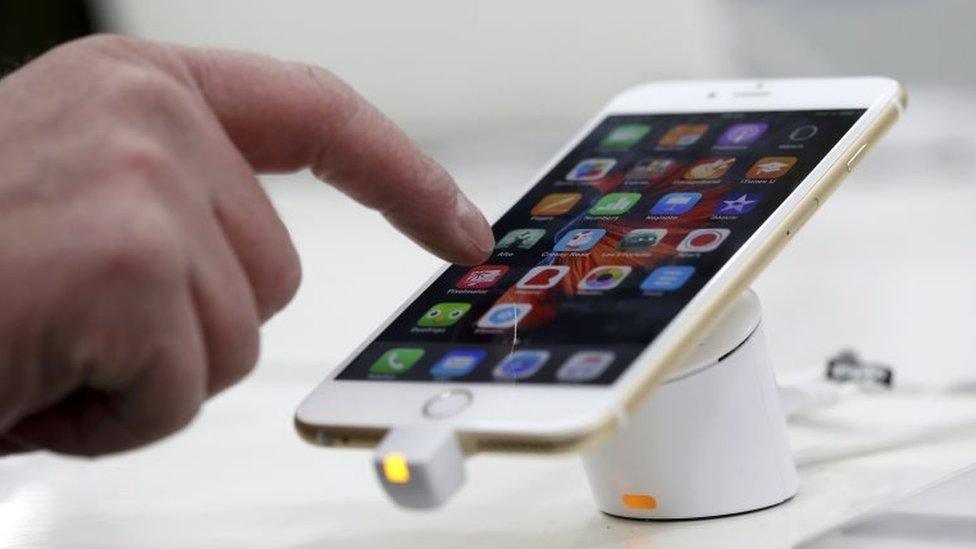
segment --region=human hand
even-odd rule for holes
[[[244,376],[258,359],[259,325],[289,302],[300,283],[300,264],[287,232],[255,178],[255,171],[290,171],[307,167],[358,201],[381,212],[394,225],[427,249],[454,263],[477,264],[489,256],[493,243],[490,227],[441,166],[425,155],[391,122],[338,79],[322,69],[239,53],[168,46],[104,35],[60,46],[0,81],[0,454],[44,448],[69,454],[94,455],[133,448],[163,437],[189,422],[205,399]]]

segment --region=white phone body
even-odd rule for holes
[[[300,434],[310,442],[328,445],[373,445],[391,428],[402,426],[427,426],[455,431],[467,451],[499,450],[540,452],[573,450],[612,432],[674,365],[678,364],[726,308],[732,304],[779,249],[825,199],[867,149],[895,121],[905,105],[906,95],[897,81],[879,77],[858,78],[655,82],[634,87],[613,98],[532,180],[533,186],[605,118],[615,114],[658,114],[847,109],[867,110],[775,211],[625,371],[609,386],[470,383],[463,382],[338,380],[334,377],[408,305],[423,291],[423,287],[393,314],[376,332],[307,397],[297,410],[295,421]],[[449,390],[467,392],[471,404],[453,416],[432,418],[422,412],[426,402]]]

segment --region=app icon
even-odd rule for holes
[[[623,251],[636,251],[648,249],[658,244],[668,232],[664,229],[635,229],[626,234],[617,247]]]
[[[458,322],[468,311],[471,307],[471,303],[443,302],[435,305],[428,310],[417,322],[417,326],[426,327],[443,327],[450,326]]]
[[[718,216],[741,215],[749,213],[755,209],[760,202],[763,196],[761,193],[741,192],[730,193],[722,197],[715,209],[714,214]]]
[[[484,289],[492,287],[500,281],[507,272],[509,267],[505,265],[480,265],[472,268],[462,277],[457,281],[456,287],[462,289]]]
[[[731,230],[723,228],[707,228],[705,229],[697,229],[690,231],[687,235],[676,248],[678,252],[707,252],[715,250],[729,235]]]
[[[555,245],[554,251],[559,252],[576,252],[587,251],[594,247],[605,234],[607,232],[602,229],[574,229],[565,234]]]
[[[677,290],[683,286],[690,278],[694,273],[696,269],[692,266],[664,266],[654,269],[645,279],[640,285],[640,289],[644,291],[651,291],[656,292]]]
[[[588,381],[599,377],[609,366],[614,360],[615,356],[613,352],[605,351],[582,351],[573,354],[560,368],[557,372],[556,376],[557,380],[567,382],[575,382]]]
[[[380,356],[370,367],[370,372],[377,374],[399,374],[405,372],[414,366],[426,352],[422,349],[416,348],[395,348],[387,351]]]
[[[592,181],[601,179],[611,170],[616,163],[616,160],[607,158],[597,158],[593,159],[587,159],[580,162],[567,174],[566,179],[572,181]]]
[[[497,243],[495,247],[497,249],[513,248],[530,249],[544,236],[546,231],[544,229],[525,228],[521,229],[516,229],[509,232],[501,239]]]
[[[750,168],[745,177],[751,179],[774,179],[786,175],[797,161],[797,157],[789,156],[787,157],[765,157],[760,159]]]
[[[509,328],[513,327],[523,318],[529,313],[532,308],[531,304],[519,303],[504,303],[502,304],[497,304],[487,311],[477,322],[477,326],[481,328]]]
[[[497,365],[493,371],[493,376],[498,379],[513,380],[524,379],[532,376],[549,360],[550,354],[548,351],[540,350],[517,350],[505,358]]]
[[[579,283],[578,290],[598,291],[602,291],[616,288],[626,277],[633,269],[629,266],[603,266],[592,269]]]
[[[520,289],[535,290],[541,290],[551,288],[557,284],[569,272],[570,268],[566,266],[553,265],[555,266],[541,266],[535,267],[528,271],[516,284],[516,288]]]
[[[752,122],[748,123],[740,123],[732,125],[721,135],[716,144],[718,146],[744,146],[749,145],[757,141],[767,130],[769,126],[766,122]]]
[[[468,375],[483,361],[487,354],[485,350],[479,349],[456,349],[448,352],[439,359],[432,367],[430,371],[431,375],[437,377],[458,377]]]
[[[652,180],[664,176],[678,164],[673,158],[650,158],[641,160],[630,170],[626,174],[625,179],[636,180]]]
[[[553,193],[547,195],[534,206],[530,212],[532,216],[556,216],[566,214],[579,202],[582,197],[582,193]]]
[[[693,145],[708,131],[708,124],[681,124],[673,127],[659,140],[658,144],[665,147],[684,146]]]
[[[588,211],[589,214],[595,216],[611,216],[620,215],[628,211],[641,199],[641,193],[609,193],[596,202]]]
[[[692,210],[702,197],[701,193],[695,192],[675,192],[664,195],[651,209],[650,215],[680,215]]]
[[[600,141],[600,147],[626,149],[633,146],[649,133],[650,126],[643,124],[624,124],[616,127]]]
[[[796,142],[799,142],[807,140],[815,136],[818,132],[818,127],[815,125],[805,125],[794,128],[789,135],[789,139]]]
[[[717,179],[723,176],[731,167],[735,162],[735,158],[727,157],[716,157],[703,159],[698,161],[685,171],[684,177],[688,179]]]

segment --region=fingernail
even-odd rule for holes
[[[466,238],[482,253],[490,253],[494,246],[494,238],[490,226],[485,219],[478,208],[471,203],[463,193],[459,193],[456,207],[461,230],[465,233]]]

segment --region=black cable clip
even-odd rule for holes
[[[893,388],[894,382],[894,368],[886,364],[875,362],[871,363],[863,361],[853,349],[845,349],[827,361],[825,375],[828,380],[839,383],[854,383],[865,389],[878,389],[889,390]]]

